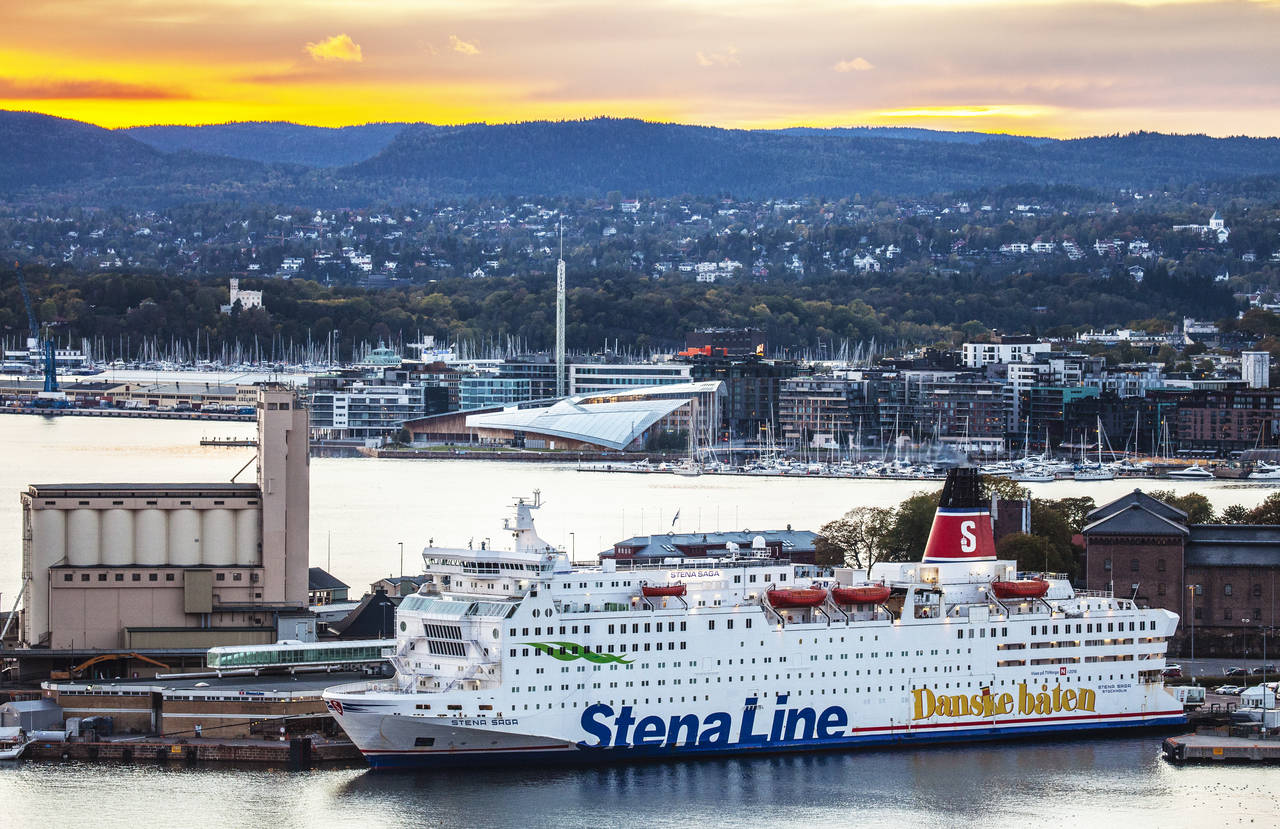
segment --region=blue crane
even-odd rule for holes
[[[40,337],[40,330],[33,306],[25,281],[20,264],[15,262],[18,283],[27,314],[30,337],[41,344],[42,358],[44,374],[43,392],[58,392],[58,386],[56,375],[55,345],[51,337],[42,341]]]

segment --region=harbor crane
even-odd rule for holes
[[[37,399],[39,405],[55,405],[60,401],[65,405],[65,395],[59,390],[56,373],[55,344],[51,336],[41,340],[41,332],[20,263],[14,263],[18,284],[28,318],[28,351],[38,347],[40,351],[44,377],[43,388]]]

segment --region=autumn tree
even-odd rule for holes
[[[861,569],[869,569],[878,560],[884,557],[885,549],[884,543],[894,518],[894,511],[884,507],[859,506],[850,510],[841,517],[822,526],[819,533],[823,541],[817,552],[817,563],[827,566],[851,566]]]
[[[1155,490],[1147,493],[1151,497],[1186,513],[1188,524],[1195,524],[1214,523],[1214,510],[1208,498],[1201,494],[1193,492],[1181,495],[1171,490]]]

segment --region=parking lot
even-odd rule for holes
[[[1254,674],[1254,670],[1264,665],[1261,658],[1247,660],[1219,658],[1190,660],[1170,657],[1166,663],[1180,665],[1184,676],[1195,678],[1203,677],[1222,678],[1229,668],[1237,667],[1246,668],[1250,673],[1248,679],[1253,682],[1261,681],[1264,677],[1260,674]],[[1269,656],[1267,663],[1280,668],[1280,655],[1273,657]],[[1268,672],[1266,678],[1268,682],[1280,679],[1280,672]]]

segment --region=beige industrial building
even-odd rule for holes
[[[55,651],[196,649],[220,645],[269,643],[281,638],[307,638],[308,556],[309,469],[308,418],[292,388],[267,384],[257,389],[258,443],[257,483],[167,484],[35,484],[23,492],[23,608],[20,646]]]

